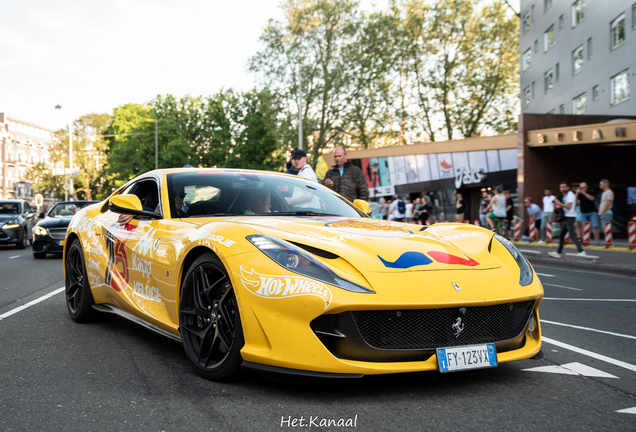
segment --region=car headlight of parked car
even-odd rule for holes
[[[44,236],[48,235],[48,230],[45,228],[40,226],[36,226],[35,228],[34,226],[33,232],[35,235]]]
[[[2,227],[4,229],[11,229],[18,228],[20,225],[18,220],[10,220],[6,222],[5,223]]]
[[[519,266],[521,271],[520,280],[520,285],[525,286],[531,284],[533,280],[533,272],[530,265],[526,259],[516,247],[516,246],[502,236],[495,234],[495,236],[509,251]]]
[[[288,242],[274,237],[259,235],[252,235],[247,237],[248,242],[249,241],[262,252],[281,266],[288,270],[313,279],[339,287],[348,291],[362,293],[374,293],[373,291],[349,281],[343,279],[315,258],[303,250]]]

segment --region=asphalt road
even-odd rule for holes
[[[30,248],[22,251],[0,246],[0,431],[30,430],[102,431],[106,430],[199,431],[355,430],[368,431],[479,430],[606,430],[619,431],[636,430],[636,279],[537,267],[547,295],[541,306],[544,358],[501,364],[498,368],[447,374],[432,372],[372,377],[355,380],[297,380],[247,374],[234,383],[207,382],[192,371],[180,345],[155,336],[119,318],[78,326],[68,316],[62,292],[43,298],[64,286],[61,257],[33,260]],[[313,426],[329,419],[356,422],[354,427],[327,427]],[[38,299],[42,301],[25,308],[18,308]],[[616,412],[631,408],[634,413]]]

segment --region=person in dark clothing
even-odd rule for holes
[[[334,149],[334,158],[335,164],[326,174],[323,180],[323,184],[346,198],[352,202],[356,199],[368,200],[369,196],[369,191],[365,176],[362,170],[347,161],[347,154],[345,150],[341,145]]]
[[[466,210],[466,206],[465,201],[461,193],[457,193],[456,200],[456,213],[454,222],[461,223],[464,221],[464,215]]]
[[[598,215],[594,196],[589,193],[587,182],[581,182],[576,194],[578,200],[580,204],[580,215],[583,222],[589,222],[597,245],[599,245],[599,238]]]

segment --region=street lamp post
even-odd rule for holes
[[[73,132],[72,117],[69,121],[69,171],[67,175],[67,180],[66,184],[69,186],[68,190],[65,190],[65,200],[68,201],[69,190],[72,197],[73,192],[73,174],[71,173],[73,166],[73,159],[72,142]],[[58,104],[55,108],[57,110],[61,110],[62,106]]]

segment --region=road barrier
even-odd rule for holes
[[[612,226],[611,221],[607,221],[609,222],[605,222],[604,226],[605,248],[609,248],[611,247],[613,242],[612,235]]]
[[[547,244],[550,244],[551,243],[553,239],[552,230],[552,221],[547,221],[546,224],[546,229],[545,240]]]
[[[585,245],[589,245],[590,241],[590,236],[591,224],[589,221],[585,221],[587,222],[584,222],[583,235],[583,244]]]
[[[519,241],[521,236],[521,220],[517,219],[514,222],[514,239],[515,241]]]
[[[471,222],[467,219],[465,220],[464,221],[465,224],[469,224]]]
[[[568,232],[566,232],[564,240],[564,243],[572,243],[570,236],[569,230]]]
[[[636,246],[636,222],[634,221],[630,221],[628,225],[628,238],[629,246],[630,250],[633,250]]]
[[[529,233],[529,242],[531,243],[535,241],[536,240],[535,233],[535,222],[534,220],[530,220]]]

